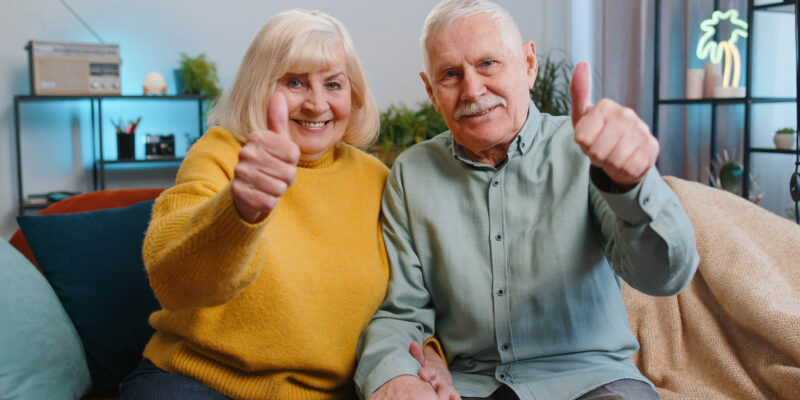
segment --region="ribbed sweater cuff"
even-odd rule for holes
[[[270,218],[268,217],[257,223],[253,224],[249,223],[241,218],[236,209],[232,195],[230,182],[222,191],[212,198],[204,207],[211,212],[211,224],[213,225],[215,232],[219,233],[220,237],[230,238],[233,243],[249,243],[250,241],[258,238],[263,228],[267,225]]]

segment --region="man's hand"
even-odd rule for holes
[[[410,375],[400,375],[384,383],[381,387],[368,397],[368,400],[438,400],[437,395],[431,385],[423,381],[418,377]]]
[[[572,119],[574,130],[574,138],[593,165],[600,168],[616,183],[624,189],[630,189],[638,183],[655,163],[659,152],[659,145],[646,123],[640,119],[632,109],[624,107],[606,98],[594,105],[590,104],[591,78],[588,64],[582,61],[574,69],[571,85],[572,107]]]
[[[441,357],[437,351],[430,346],[426,346],[423,350],[417,342],[411,342],[409,349],[410,354],[423,366],[418,372],[419,378],[430,384],[435,391],[439,400],[460,400],[458,393],[452,383],[452,377],[446,363]]]
[[[235,206],[240,216],[249,223],[258,222],[268,215],[270,211],[276,207],[279,198],[295,180],[296,168],[300,155],[299,147],[291,140],[288,131],[288,113],[285,97],[280,93],[275,93],[270,99],[267,112],[268,120],[268,130],[255,130],[249,134],[247,142],[239,152],[239,161],[235,168],[231,189]]]

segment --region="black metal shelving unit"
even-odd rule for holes
[[[92,153],[96,156],[93,161],[93,190],[105,190],[105,174],[107,165],[122,165],[129,164],[136,165],[146,164],[173,163],[180,162],[182,158],[168,157],[153,159],[106,160],[103,150],[103,139],[102,114],[104,101],[123,100],[164,101],[191,101],[197,103],[198,137],[204,133],[203,104],[205,97],[201,95],[144,96],[106,95],[95,96],[89,95],[40,96],[28,95],[16,95],[14,99],[14,118],[17,171],[18,214],[22,215],[27,210],[34,210],[41,209],[52,203],[42,204],[33,204],[26,202],[23,187],[22,166],[20,106],[26,103],[56,101],[84,101],[88,102],[91,117]]]
[[[800,148],[793,150],[783,150],[768,148],[751,147],[750,138],[750,120],[751,108],[753,104],[776,103],[795,103],[798,120],[800,122],[800,105],[795,97],[752,97],[751,93],[752,71],[753,21],[754,12],[776,12],[793,13],[795,17],[795,40],[797,53],[796,57],[797,85],[796,96],[800,93],[800,52],[798,38],[798,31],[800,31],[800,19],[797,12],[796,0],[785,0],[756,5],[753,0],[747,2],[748,35],[746,41],[746,58],[745,79],[746,85],[745,96],[741,98],[668,99],[661,99],[660,94],[660,68],[661,20],[661,0],[656,0],[654,32],[655,43],[654,50],[654,72],[653,133],[658,138],[660,107],[666,105],[709,105],[711,109],[710,158],[713,161],[717,152],[717,107],[721,105],[743,104],[745,111],[744,119],[743,172],[744,176],[742,196],[749,198],[749,179],[751,168],[750,158],[752,153],[795,154],[800,153]],[[720,0],[714,0],[714,10],[719,9]]]

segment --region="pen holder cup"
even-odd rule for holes
[[[117,142],[118,160],[131,160],[135,158],[134,149],[134,134],[116,134]]]

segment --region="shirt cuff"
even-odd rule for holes
[[[363,387],[362,399],[366,399],[389,380],[402,375],[411,375],[416,377],[421,366],[414,358],[409,355],[408,357],[397,357],[380,363],[377,367],[372,370],[366,378]]]
[[[638,184],[625,193],[616,193],[612,192],[613,183],[602,169],[591,166],[590,171],[590,178],[592,183],[617,217],[630,224],[636,224],[653,218],[661,207],[660,198],[665,197],[657,195],[659,181],[663,182],[655,167],[651,168]]]

